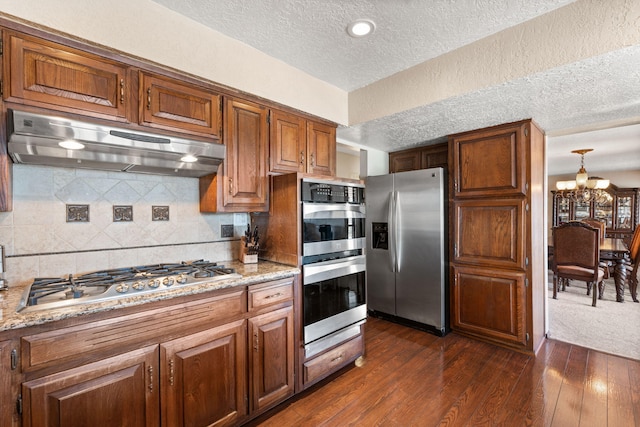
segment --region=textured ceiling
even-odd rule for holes
[[[570,3],[575,0],[349,0],[152,0],[158,3],[346,91],[352,91]],[[441,141],[449,134],[532,117],[549,135],[548,153],[550,174],[568,173],[576,168],[577,161],[570,151],[576,148],[594,148],[599,155],[590,157],[591,164],[600,163],[603,170],[614,164],[617,169],[640,169],[640,141],[635,127],[629,126],[616,130],[619,134],[609,137],[605,131],[574,134],[579,131],[609,127],[613,124],[640,121],[640,46],[628,48],[452,98],[366,122],[338,128],[338,140],[388,152]],[[377,26],[373,36],[357,39],[347,37],[346,24],[357,18],[373,19]]]

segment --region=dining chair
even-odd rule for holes
[[[631,241],[628,247],[629,250],[630,264],[626,266],[628,274],[627,276],[629,289],[631,296],[637,295],[638,277],[638,273],[640,262],[640,226],[637,226],[634,233]]]
[[[580,221],[572,221],[553,228],[552,233],[554,251],[553,264],[553,298],[557,299],[559,281],[572,280],[586,281],[588,288],[596,284],[602,293],[605,270],[600,267],[599,255],[600,247],[600,230]],[[596,306],[598,293],[594,287],[592,295],[592,306]]]
[[[580,220],[583,222],[591,226],[600,230],[600,238],[602,242],[605,239],[606,235],[606,223],[595,218],[591,217]],[[600,261],[600,267],[605,271],[604,279],[608,279],[611,275],[611,269],[614,265],[614,263],[610,261]],[[587,290],[587,295],[589,295],[591,289],[589,286]]]

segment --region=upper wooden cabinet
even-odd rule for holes
[[[140,124],[151,127],[181,132],[186,132],[207,137],[219,138],[221,133],[221,99],[220,95],[213,93],[202,88],[172,79],[140,71],[139,76],[139,97]]]
[[[526,195],[527,152],[528,128],[520,125],[514,124],[473,132],[465,133],[450,140],[450,153],[451,159],[454,197],[474,197]]]
[[[336,152],[336,127],[308,120],[296,115],[272,109],[270,121],[270,172],[281,173],[298,172],[329,176],[335,176]]]
[[[390,173],[432,168],[433,167],[442,167],[446,169],[448,166],[448,143],[444,143],[421,147],[389,153],[389,169]]]
[[[451,237],[453,242],[450,255],[451,305],[451,324],[452,330],[531,353],[538,349],[544,338],[544,291],[547,282],[542,223],[545,214],[543,189],[544,179],[544,135],[531,120],[454,135],[449,138],[449,163],[452,167],[449,194]]]
[[[112,60],[41,39],[8,31],[3,32],[5,62],[3,66],[4,100],[75,113],[79,111],[85,114],[113,120],[126,121],[129,91],[128,66]]]
[[[267,147],[268,139],[267,120],[268,116],[266,107],[252,102],[235,98],[224,98],[224,117],[223,138],[226,148],[226,154],[224,162],[220,167],[217,174],[200,178],[200,212],[235,212],[268,211],[268,191],[266,167],[267,161]]]
[[[307,124],[307,172],[311,174],[331,176],[335,176],[336,160],[336,128],[331,126],[309,121]]]

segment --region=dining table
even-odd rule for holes
[[[616,302],[624,302],[624,285],[627,280],[627,268],[630,262],[630,253],[628,247],[622,239],[609,238],[601,239],[600,246],[600,261],[608,264],[614,267],[613,275],[616,291]],[[637,289],[630,289],[631,298],[635,302],[639,302],[637,296]]]

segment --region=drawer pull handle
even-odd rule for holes
[[[153,368],[151,365],[149,366],[148,367],[149,381],[149,385],[148,387],[151,392],[153,391],[153,383],[154,379],[153,374]]]
[[[314,167],[315,167],[315,157],[313,153],[310,154],[311,166]]]
[[[274,298],[284,295],[280,292],[278,292],[278,293],[266,296],[264,299],[267,299]]]
[[[175,371],[174,368],[174,361],[175,360],[171,359],[169,361],[169,381],[171,386],[175,385],[174,384],[174,375]]]
[[[233,178],[229,178],[229,194],[232,195],[233,195]]]
[[[305,158],[304,151],[301,151],[300,154],[300,164],[304,164],[305,160]]]
[[[125,83],[124,79],[121,79],[120,82],[120,103],[123,104],[124,102],[124,91]]]
[[[343,358],[343,354],[341,354],[336,357],[332,359],[331,358],[331,362],[335,362],[341,360]]]
[[[151,88],[148,88],[147,91],[147,109],[150,110],[151,108]]]
[[[259,346],[258,334],[256,331],[254,334],[254,349],[257,353],[258,352]]]

